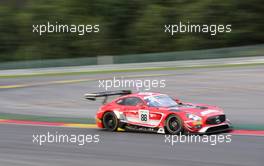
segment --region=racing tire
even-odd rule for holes
[[[102,119],[105,130],[106,129],[109,131],[116,131],[118,128],[119,122],[116,116],[113,112],[107,112],[103,115],[103,119]]]
[[[169,115],[166,119],[165,124],[165,130],[167,134],[177,135],[178,134],[182,132],[183,130],[182,120],[177,116],[172,114],[173,115]]]

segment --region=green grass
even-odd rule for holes
[[[233,67],[238,67],[253,66],[257,66],[264,65],[264,63],[256,63],[254,64],[228,64],[216,65],[198,66],[180,67],[163,67],[151,68],[133,69],[120,69],[104,70],[90,71],[72,72],[65,72],[47,73],[32,74],[16,75],[0,75],[0,78],[14,78],[27,77],[52,76],[76,75],[87,74],[94,74],[109,73],[128,72],[133,72],[152,71],[157,71],[176,70],[195,69],[210,68],[214,68]]]
[[[233,124],[234,129],[241,130],[264,130],[264,124]]]

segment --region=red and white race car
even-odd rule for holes
[[[198,134],[211,133],[226,131],[231,129],[231,123],[226,118],[226,116],[221,108],[204,104],[199,104],[185,103],[176,98],[171,97],[165,94],[145,92],[133,93],[128,90],[121,90],[117,91],[109,91],[96,93],[86,94],[86,99],[92,100],[96,100],[97,97],[105,97],[103,105],[99,109],[96,115],[96,123],[99,128],[104,128],[111,131],[116,131],[119,127],[126,130],[149,131],[158,133],[179,134],[180,132],[189,133],[194,133]],[[108,96],[113,96],[116,95],[122,95],[107,104],[106,101]]]

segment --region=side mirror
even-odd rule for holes
[[[177,102],[178,104],[182,104],[181,100],[176,97],[173,97],[173,100]]]

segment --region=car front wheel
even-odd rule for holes
[[[178,116],[174,115],[169,115],[166,120],[165,125],[166,133],[170,134],[174,134],[175,135],[180,133],[181,131],[182,133],[183,128],[181,119]]]

